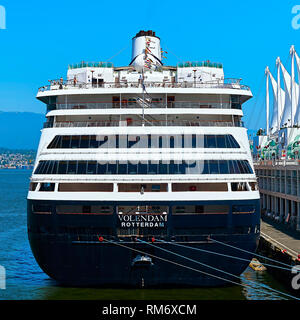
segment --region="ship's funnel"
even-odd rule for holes
[[[160,38],[156,37],[155,32],[151,31],[140,31],[132,40],[132,60],[130,64],[132,66],[138,71],[150,69],[155,70],[162,66],[161,57],[162,56],[160,42]]]

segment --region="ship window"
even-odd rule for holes
[[[38,214],[51,214],[51,205],[45,204],[34,204],[33,203],[32,208],[33,213]]]
[[[231,99],[231,108],[234,109],[241,109],[240,95],[239,97],[239,95],[233,96],[232,94]]]
[[[122,183],[118,184],[118,191],[121,192],[167,192],[168,190],[168,185],[166,184],[139,184],[125,183]]]
[[[193,134],[192,137],[192,148],[196,148],[196,143],[197,139],[195,134]]]
[[[41,174],[42,170],[41,170],[44,163],[44,161],[40,161],[39,164],[35,170],[35,174]]]
[[[179,174],[179,168],[178,163],[175,163],[173,159],[171,162],[170,160],[169,168],[169,172],[175,174]]]
[[[250,187],[252,191],[257,191],[258,190],[258,186],[256,182],[249,182]]]
[[[228,166],[228,162],[225,160],[219,160],[220,175],[221,174],[227,174],[229,173]]]
[[[96,170],[96,174],[102,174],[107,170],[105,169],[104,171],[103,165],[98,162],[97,163]]]
[[[175,146],[175,140],[174,136],[171,136],[170,139],[170,148],[174,148]]]
[[[80,136],[72,136],[71,141],[71,148],[79,148],[80,144]]]
[[[228,161],[229,167],[229,173],[232,174],[238,174],[239,172],[239,167],[238,169],[237,162],[234,160],[230,160]]]
[[[243,226],[236,226],[238,227],[234,227],[233,230],[233,234],[249,234],[251,231],[251,227]]]
[[[58,205],[57,204],[56,209],[57,214],[89,214],[94,215],[92,214],[99,215],[112,215],[113,213],[113,207],[111,206],[101,206],[93,205],[89,206],[75,205]]]
[[[194,184],[188,183],[173,183],[172,186],[172,192],[183,192],[196,191],[200,192],[223,191],[228,191],[228,187],[227,183],[192,183]]]
[[[61,144],[61,148],[70,148],[70,144],[71,138],[70,136],[63,136],[62,139]]]
[[[30,183],[29,190],[30,191],[35,191],[38,184],[39,183]]]
[[[200,164],[201,164],[200,167],[201,174],[209,174],[209,161],[201,161]]]
[[[128,165],[128,173],[131,174],[137,174],[137,164],[133,164],[129,162]]]
[[[218,164],[220,162],[217,160],[209,160],[210,174],[218,174],[219,172],[219,168]]]
[[[159,174],[168,174],[168,164],[162,163],[162,161],[160,161],[159,164]]]
[[[90,141],[90,136],[86,135],[85,136],[81,136],[80,147],[81,148],[89,148],[90,144],[89,145]]]
[[[43,171],[46,173],[44,174],[49,174],[49,167],[51,163],[51,161],[46,161],[44,166]]]
[[[52,174],[53,173],[55,168],[53,167],[55,167],[55,163],[57,162],[53,161],[49,161],[49,166],[48,167],[47,174]]]
[[[114,163],[109,163],[108,166],[108,174],[117,174],[118,167],[116,162],[112,162]]]
[[[41,182],[39,191],[54,191],[55,187],[55,183],[42,183]]]
[[[101,142],[96,140],[96,136],[91,136],[90,139],[90,143],[89,148],[98,148],[100,144],[100,143]]]
[[[67,173],[70,174],[76,174],[77,170],[77,161],[70,161],[68,162],[68,166]]]
[[[55,136],[55,137],[52,141],[48,146],[49,149],[58,148],[60,147],[59,140],[61,140],[61,136]]]
[[[162,148],[162,140],[163,140],[162,136],[159,136],[159,148]]]
[[[255,211],[255,206],[253,205],[233,205],[232,208],[232,213],[235,214],[253,214]]]
[[[82,208],[82,212],[85,213],[91,213],[91,206],[83,206]]]
[[[59,161],[58,168],[58,174],[66,174],[67,166],[67,161]]]
[[[143,161],[141,164],[136,161],[120,161],[95,163],[95,161],[49,161],[40,161],[34,173],[35,174],[128,174],[208,174],[252,174],[253,172],[247,160],[210,160],[180,161],[152,161]]]
[[[232,135],[226,135],[228,142],[227,140],[227,144],[228,148],[240,148],[240,146],[239,145],[235,139]]]
[[[216,144],[217,148],[226,148],[225,137],[227,136],[221,135],[216,135]]]
[[[165,135],[161,136],[155,135],[148,135],[148,146],[147,144],[147,136],[122,135],[118,136],[111,136],[108,140],[108,136],[86,135],[80,136],[81,135],[65,136],[55,136],[48,146],[48,149],[69,148],[97,148],[103,145],[107,148],[130,148],[134,147],[141,148],[201,148],[240,148],[240,146],[232,135],[193,135],[171,135],[173,136]]]
[[[147,174],[147,164],[141,163],[139,161],[138,166],[138,174]]]
[[[58,187],[58,191],[61,192],[112,192],[113,190],[113,184],[111,183],[60,183]]]
[[[228,214],[229,212],[229,206],[227,205],[189,205],[187,206],[176,206],[172,207],[172,211],[173,215],[189,215],[208,214]]]
[[[216,148],[216,139],[215,135],[206,135],[205,143],[206,141],[205,146],[207,148]]]
[[[78,169],[77,174],[86,174],[87,162],[88,161],[78,161]]]
[[[50,174],[57,174],[58,166],[58,161],[53,161],[54,163],[52,170],[52,173]]]
[[[97,164],[97,162],[95,161],[89,161],[88,163],[87,170],[87,174],[96,174]]]
[[[248,191],[247,184],[246,182],[239,182],[237,183],[231,183],[231,190],[234,191]]]

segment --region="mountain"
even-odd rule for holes
[[[42,114],[26,112],[0,112],[0,147],[4,148],[15,149],[31,149],[36,150],[38,146],[40,135],[40,130],[42,129],[43,123],[45,120],[45,116]]]

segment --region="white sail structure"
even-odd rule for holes
[[[292,111],[291,92],[291,83],[292,83],[290,75],[281,62],[280,61],[280,66],[283,74],[284,82],[285,100],[284,107],[282,115],[280,122],[280,127],[291,127],[292,125],[292,120],[293,116]]]
[[[270,132],[273,133],[277,131],[278,129],[278,99],[277,94],[278,86],[276,81],[270,71],[269,72],[269,76],[271,81],[273,92],[273,106],[272,119],[270,128]]]
[[[295,78],[295,70],[294,66],[295,56],[295,50],[294,45],[292,45],[290,50],[291,60],[291,101],[292,117],[291,126],[294,126],[295,122],[295,117],[297,109],[298,102],[299,96],[299,85],[296,83]]]
[[[270,71],[269,68],[266,68],[267,81],[269,77],[270,81],[271,80],[273,95],[273,107],[271,124],[269,126],[269,130],[268,131],[272,134],[279,130],[279,127],[281,116],[283,109],[285,98],[285,94],[284,90],[280,87],[280,66],[278,63],[278,84],[277,82]],[[269,96],[269,92],[268,92],[267,93],[267,101]],[[267,91],[268,91],[268,86],[267,84]],[[267,109],[268,107],[268,101],[267,103]]]
[[[297,85],[296,90],[297,90],[296,94],[297,100],[297,104],[296,111],[294,119],[294,125],[299,126],[300,124],[300,94],[299,85]],[[298,74],[298,81],[300,81],[300,58],[295,50],[294,51],[294,55],[296,62]]]
[[[269,122],[270,104],[268,103],[270,102],[269,95],[269,67],[266,67],[265,71],[266,79],[266,125],[267,135],[269,135],[269,127],[270,129]]]

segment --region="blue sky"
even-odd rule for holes
[[[291,1],[225,1],[168,1],[149,0],[139,1],[78,1],[74,0],[30,1],[12,1],[0,0],[0,4],[6,8],[7,30],[0,30],[0,111],[27,111],[41,113],[45,112],[45,106],[35,99],[38,87],[47,84],[47,80],[65,76],[68,64],[83,61],[105,61],[123,49],[127,48],[111,61],[116,65],[126,65],[130,62],[131,52],[131,38],[141,29],[153,29],[162,40],[162,47],[169,52],[166,64],[175,65],[179,59],[188,60],[209,60],[223,63],[226,78],[242,78],[244,83],[251,87],[254,98],[244,106],[246,124],[251,130],[265,126],[264,98],[264,70],[266,65],[270,65],[270,70],[274,72],[276,56],[280,56],[289,71],[289,48],[293,43],[300,54],[300,30],[293,29],[291,23],[293,16],[292,7],[298,3]]]

